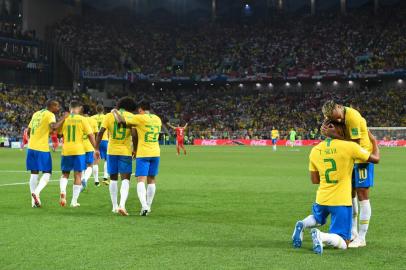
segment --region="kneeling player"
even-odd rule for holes
[[[71,203],[71,207],[79,207],[80,205],[77,201],[82,187],[81,183],[82,171],[86,169],[86,164],[84,142],[83,140],[85,136],[89,139],[91,144],[95,147],[95,140],[93,132],[86,119],[86,118],[80,115],[81,107],[80,103],[77,101],[72,101],[70,104],[70,115],[66,118],[61,130],[60,133],[62,133],[64,138],[64,143],[62,149],[62,154],[61,165],[62,175],[60,181],[60,204],[63,208],[66,204],[66,189],[69,175],[72,170],[74,171],[74,177],[73,194]]]
[[[146,102],[142,102],[138,107],[139,114],[126,117],[125,115],[121,115],[116,109],[112,111],[117,122],[124,124],[128,127],[135,127],[138,135],[138,143],[136,157],[137,192],[141,205],[141,210],[140,215],[145,216],[150,212],[156,189],[156,175],[158,174],[158,170],[160,159],[160,149],[158,139],[162,124],[161,119],[157,116],[150,113],[150,105]],[[147,182],[147,189],[145,186],[145,182]]]
[[[331,222],[329,233],[324,233],[315,228],[311,229],[311,235],[313,242],[313,251],[318,254],[323,253],[323,244],[346,250],[351,238],[352,214],[351,183],[353,166],[355,160],[361,160],[374,163],[378,163],[380,158],[379,149],[376,141],[371,133],[371,141],[373,141],[373,150],[371,154],[356,143],[340,140],[328,138],[313,148],[310,154],[309,168],[311,175],[311,180],[313,184],[320,184],[316,196],[316,203],[313,204],[311,215],[296,223],[292,238],[293,246],[297,248],[301,247],[303,238],[303,232],[304,228],[310,228],[322,225],[326,224],[326,218],[331,214]],[[334,124],[337,130],[340,134],[344,134],[342,125]]]

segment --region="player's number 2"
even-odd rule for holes
[[[337,168],[336,163],[334,159],[324,159],[325,164],[326,163],[329,163],[331,167],[327,169],[326,168],[325,174],[325,178],[327,183],[331,184],[335,184],[338,183],[338,180],[331,180],[330,177],[330,173],[333,172],[337,171]]]
[[[146,129],[147,127],[149,130],[149,131],[145,133],[144,140],[146,142],[157,142],[159,137],[160,127],[161,126],[156,126],[146,125]]]

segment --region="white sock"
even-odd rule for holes
[[[149,209],[150,209],[153,201],[156,190],[156,185],[154,184],[149,184],[147,185],[146,198],[147,204]]]
[[[304,228],[308,228],[315,227],[317,225],[317,221],[315,219],[313,215],[309,215],[309,216],[302,220],[303,224],[304,224]]]
[[[371,208],[370,201],[368,200],[364,200],[359,202],[360,204],[360,218],[359,233],[359,237],[364,241],[368,230],[370,218],[371,218]]]
[[[273,145],[273,149],[275,152],[276,148],[276,145]]]
[[[95,182],[99,182],[99,175],[98,177],[99,172],[99,168],[98,164],[94,164],[92,168],[93,168],[93,174]]]
[[[31,174],[30,177],[30,193],[34,193],[38,183],[38,174]]]
[[[83,180],[87,183],[87,182],[90,177],[92,173],[92,169],[93,170],[91,166],[89,168],[88,166],[84,172],[83,176]]]
[[[119,207],[123,209],[125,209],[126,201],[128,197],[129,189],[129,183],[130,183],[128,179],[123,179],[125,180],[122,180],[120,191],[120,202]]]
[[[144,183],[142,182],[138,182],[137,185],[137,192],[139,200],[141,204],[143,210],[149,209],[146,201],[146,188]]]
[[[60,182],[60,193],[66,194],[66,188],[68,183],[68,179],[63,177],[61,177]]]
[[[82,185],[73,185],[73,194],[71,204],[76,204],[81,191]]]
[[[353,198],[352,199],[352,214],[353,212],[352,221],[352,233],[358,233],[358,201],[357,196]]]
[[[337,234],[327,233],[320,232],[320,237],[323,243],[324,244],[335,247],[336,248],[343,249],[347,249],[347,245],[344,239],[338,235]]]
[[[104,174],[103,178],[104,178],[108,179],[109,177],[107,170],[107,162],[105,159],[104,164]]]
[[[118,208],[117,199],[118,188],[117,181],[112,181],[114,180],[110,181],[109,187],[110,195],[112,203],[113,209],[117,209]]]
[[[39,183],[36,188],[35,190],[35,194],[39,196],[41,191],[42,191],[42,190],[48,183],[51,176],[51,174],[49,173],[44,173],[40,179]]]

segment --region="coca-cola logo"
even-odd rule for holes
[[[266,146],[267,144],[267,140],[252,140],[250,143],[250,145],[255,146]]]
[[[398,146],[398,141],[392,140],[390,141],[379,141],[379,146],[384,146],[391,147]]]
[[[217,141],[215,140],[202,140],[201,143],[201,145],[212,146],[213,146],[217,145]]]

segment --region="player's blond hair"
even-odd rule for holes
[[[337,105],[337,103],[333,100],[328,100],[323,104],[322,109],[323,114],[326,118],[330,119],[333,114],[333,112],[335,109]]]

